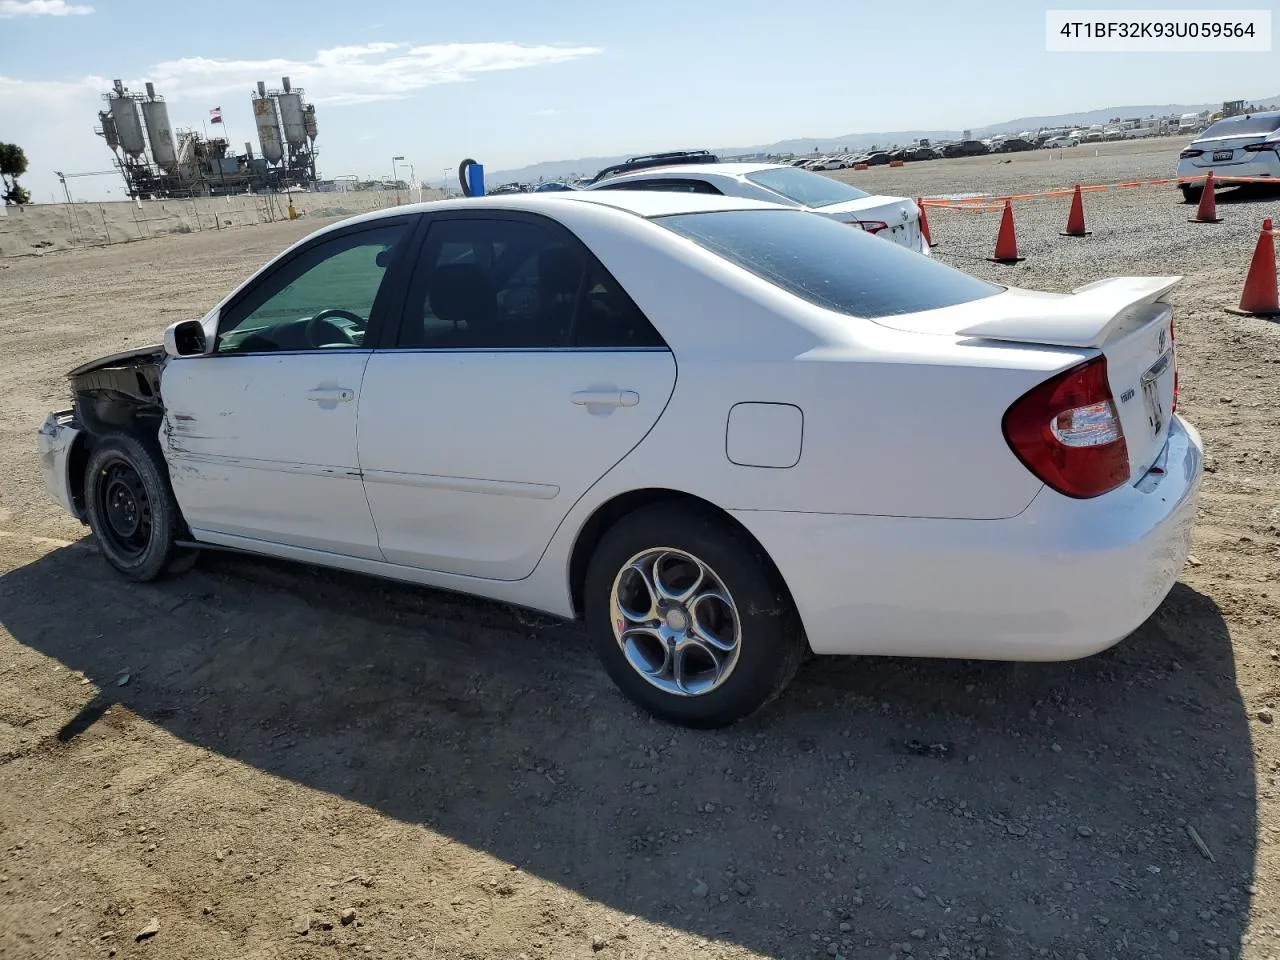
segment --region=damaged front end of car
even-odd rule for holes
[[[160,393],[160,374],[167,355],[162,345],[152,345],[98,359],[69,371],[67,376],[71,383],[72,407],[50,413],[38,431],[38,449],[46,486],[51,496],[82,523],[86,522],[84,495],[84,475],[94,438],[115,432],[129,432],[149,444],[156,444],[163,417],[163,406]]]

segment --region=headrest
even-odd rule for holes
[[[497,312],[496,290],[485,269],[476,264],[464,263],[442,265],[433,272],[429,288],[430,305],[432,313],[442,320],[455,324],[465,322],[470,329],[488,324]]]
[[[559,293],[576,293],[581,279],[583,268],[583,259],[579,252],[562,244],[545,248],[538,254],[538,268],[540,285],[544,293],[553,295]]]

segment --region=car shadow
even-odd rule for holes
[[[1226,623],[1211,599],[1181,584],[1136,635],[1108,653],[1064,665],[841,658],[813,659],[780,701],[758,717],[723,732],[699,733],[660,725],[624,703],[597,667],[578,627],[491,603],[345,574],[213,553],[185,577],[143,587],[120,580],[83,541],[0,576],[0,622],[19,642],[87,675],[101,690],[56,736],[74,742],[115,702],[191,744],[430,830],[627,914],[773,956],[887,956],[893,942],[916,943],[921,957],[1239,956],[1254,869],[1257,802],[1252,750]]]
[[[1280,181],[1274,185],[1259,183],[1253,183],[1219,187],[1215,191],[1215,203],[1221,205],[1246,204],[1264,202],[1273,202],[1280,198]]]

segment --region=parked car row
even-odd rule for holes
[[[926,143],[908,147],[843,154],[815,158],[807,157],[798,158],[786,161],[790,165],[813,171],[826,171],[853,168],[864,164],[868,166],[886,165],[895,161],[928,160],[940,155]]]
[[[937,144],[924,140],[907,146],[817,157],[801,157],[784,161],[791,165],[814,171],[826,171],[853,168],[864,164],[868,166],[886,165],[892,162],[920,162],[942,157],[949,158],[1031,150],[1052,144],[1025,137],[999,137],[986,140],[968,139]],[[1051,146],[1077,145],[1058,142]]]

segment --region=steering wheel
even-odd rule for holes
[[[356,345],[348,331],[327,321],[332,317],[337,317],[351,321],[359,329],[365,329],[368,320],[350,311],[335,308],[321,311],[308,320],[305,329],[306,338],[312,347],[319,348],[327,345],[340,344]]]

